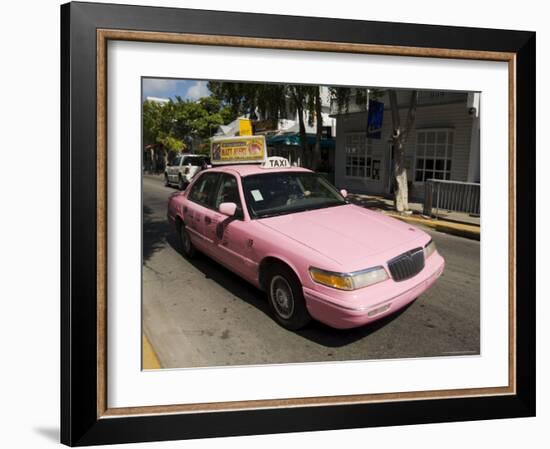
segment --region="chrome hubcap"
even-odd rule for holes
[[[271,297],[273,305],[277,313],[284,319],[288,319],[292,316],[294,308],[294,301],[292,291],[289,284],[285,278],[279,275],[273,277],[270,288]]]

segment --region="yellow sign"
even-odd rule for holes
[[[239,122],[239,132],[240,136],[250,136],[253,134],[252,129],[252,124],[251,120],[247,119],[240,119]]]
[[[223,138],[212,141],[211,148],[211,160],[212,164],[263,163],[267,156],[266,145],[264,136],[238,136],[240,137]]]

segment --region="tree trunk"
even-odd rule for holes
[[[168,159],[168,150],[167,152],[165,148],[163,148],[162,153],[163,167],[159,167],[159,171],[162,170],[164,170],[168,165],[169,160]]]
[[[302,152],[302,166],[309,166],[309,157],[308,150],[307,137],[304,118],[304,111],[302,106],[298,106],[297,111],[299,123],[299,128],[300,140]]]
[[[388,90],[392,114],[392,122],[393,132],[391,141],[393,150],[394,162],[394,206],[397,211],[401,213],[408,211],[408,194],[407,171],[405,165],[405,150],[404,146],[411,129],[414,127],[417,102],[417,90],[412,91],[407,116],[407,121],[405,127],[401,127],[396,91],[394,90]]]
[[[321,158],[321,143],[323,122],[322,121],[322,105],[320,93],[320,89],[318,86],[315,91],[315,102],[316,124],[316,138],[315,145],[313,150],[311,168],[314,170],[318,170]]]
[[[408,195],[407,172],[404,162],[404,148],[400,138],[396,138],[393,143],[394,157],[394,177],[395,181],[394,190],[394,207],[400,213],[408,210]]]

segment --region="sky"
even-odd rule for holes
[[[173,98],[177,95],[181,97],[185,100],[189,100],[193,101],[205,96],[209,96],[210,92],[207,87],[207,81],[188,80],[153,78],[143,78],[143,100],[147,97]]]

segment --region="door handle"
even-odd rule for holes
[[[210,224],[212,220],[211,219],[210,217],[206,216],[205,215],[204,220],[206,224]]]

